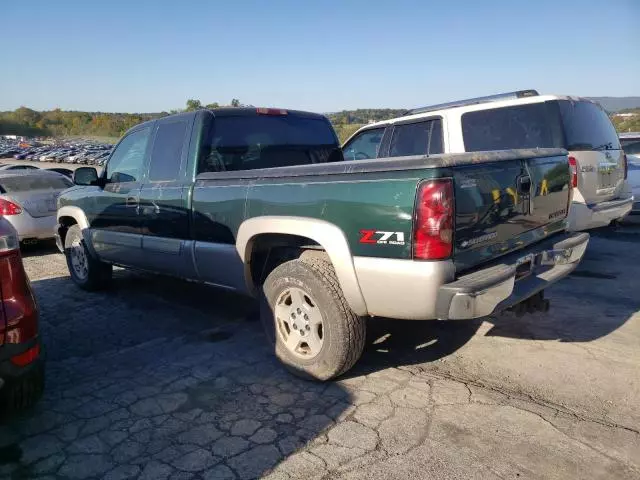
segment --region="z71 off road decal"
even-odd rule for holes
[[[360,231],[360,243],[366,244],[391,245],[405,245],[405,237],[404,232],[381,231],[364,229]]]

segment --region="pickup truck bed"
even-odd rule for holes
[[[541,149],[393,158],[344,162],[332,129],[324,117],[308,113],[263,109],[228,109],[169,117],[133,128],[116,147],[100,178],[88,168],[76,171],[76,182],[84,185],[65,192],[59,199],[59,244],[66,253],[72,277],[83,289],[103,286],[112,264],[167,274],[229,288],[261,298],[263,322],[281,361],[296,373],[320,379],[329,379],[349,369],[362,352],[367,315],[421,320],[478,318],[525,301],[525,309],[545,309],[542,289],[565,276],[581,260],[589,235],[564,233],[571,194],[567,154],[563,150]],[[138,142],[140,171],[121,171],[120,160]]]

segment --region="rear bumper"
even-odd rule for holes
[[[577,267],[585,252],[589,239],[587,232],[562,235],[534,245],[529,248],[507,256],[498,263],[461,277],[457,280],[440,287],[437,295],[436,314],[438,319],[447,320],[470,319],[483,317],[499,312],[528,298],[566,276]],[[523,260],[530,266],[529,271],[516,281],[517,268]],[[523,274],[521,266],[519,274]]]
[[[9,216],[4,217],[11,223],[16,230],[20,241],[27,239],[49,239],[55,237],[56,218],[55,214],[43,217],[33,217],[24,212],[21,215]]]
[[[568,219],[568,231],[581,231],[605,226],[609,225],[612,221],[621,219],[631,212],[634,206],[634,196],[626,197],[591,205],[577,202],[572,202]]]

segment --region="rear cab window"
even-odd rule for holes
[[[73,182],[66,178],[57,174],[50,175],[19,175],[0,178],[0,193],[16,193],[32,191],[63,190],[73,186]]]
[[[342,161],[343,157],[335,133],[328,120],[323,117],[309,116],[284,111],[280,114],[228,115],[215,116],[210,122],[200,155],[197,173],[259,169]]]

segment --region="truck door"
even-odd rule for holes
[[[141,254],[141,231],[138,213],[140,188],[145,167],[152,126],[145,127],[135,130],[124,137],[115,148],[103,172],[105,184],[92,200],[90,208],[92,244],[101,258],[112,262],[129,266],[138,266]]]
[[[142,233],[143,267],[155,271],[192,279],[196,275],[191,271],[193,263],[190,259],[190,218],[189,201],[190,183],[185,179],[190,133],[195,115],[186,115],[158,121],[154,132],[150,160],[145,181],[141,188],[139,210]]]

